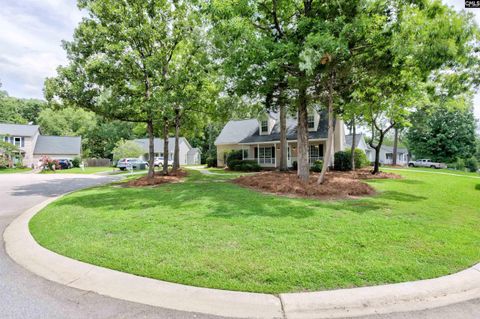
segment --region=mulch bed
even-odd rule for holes
[[[177,183],[182,181],[187,174],[184,170],[180,170],[176,172],[170,172],[169,175],[164,175],[160,172],[156,172],[154,178],[150,179],[146,176],[138,179],[132,180],[126,183],[125,182],[125,186],[130,187],[135,187],[152,186],[159,185],[167,183]]]
[[[310,197],[328,199],[337,199],[352,198],[360,196],[374,195],[375,191],[373,187],[361,181],[367,179],[384,179],[391,178],[396,179],[402,177],[395,174],[382,172],[376,175],[372,175],[369,169],[364,169],[351,172],[343,172],[331,171],[326,174],[326,182],[322,185],[318,185],[317,180],[320,173],[311,173],[308,183],[304,183],[299,180],[295,172],[263,172],[253,175],[240,177],[232,181],[239,185],[255,189],[263,192],[286,195],[304,197]]]

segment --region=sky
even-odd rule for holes
[[[0,77],[1,89],[7,91],[10,96],[25,98],[43,98],[43,84],[46,77],[55,76],[57,66],[66,64],[67,60],[61,44],[63,40],[71,40],[74,29],[83,16],[76,6],[76,0],[0,0]],[[464,0],[443,0],[444,2],[458,10],[464,9]],[[480,119],[480,93],[477,93],[474,101],[476,117]],[[480,26],[480,9],[465,9],[475,14],[476,21]]]

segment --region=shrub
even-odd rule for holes
[[[57,160],[54,160],[46,156],[43,156],[41,160],[42,169],[45,170],[49,170],[53,171],[60,168],[59,164]]]
[[[249,160],[232,160],[230,166],[228,167],[232,170],[237,171],[247,171],[245,172],[259,171],[261,170],[261,166],[255,161]]]
[[[207,167],[217,167],[217,159],[212,157],[208,157],[206,160]]]
[[[0,168],[8,168],[9,164],[9,163],[8,159],[4,156],[0,155]]]
[[[242,159],[243,150],[233,150],[229,152],[228,152],[225,154],[226,158],[225,160],[227,165],[230,169],[234,169],[232,167],[232,161],[241,161]]]
[[[77,167],[76,168],[80,167],[81,159],[78,157],[74,157],[72,161],[73,167]]]
[[[477,172],[478,170],[478,162],[476,158],[475,157],[471,157],[471,158],[465,160],[465,167],[471,172]]]
[[[312,166],[311,169],[311,171],[316,172],[321,172],[323,165],[323,161],[321,160],[316,160]]]
[[[350,171],[352,168],[349,154],[345,151],[339,151],[334,154],[334,169],[338,171]]]
[[[457,161],[455,163],[455,169],[458,170],[464,171],[465,169],[465,161],[463,159],[459,158],[457,158]]]
[[[293,170],[297,170],[298,168],[298,162],[297,161],[293,161],[292,166]]]
[[[364,151],[360,149],[356,148],[355,149],[354,154],[355,168],[358,169],[369,165],[370,163]],[[350,159],[351,156],[351,149],[346,149],[345,151]],[[350,164],[350,168],[351,170],[351,166]]]

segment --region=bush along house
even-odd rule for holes
[[[243,159],[255,161],[263,168],[268,169],[277,169],[280,165],[280,132],[279,113],[268,112],[260,115],[257,119],[233,120],[228,122],[224,127],[214,143],[217,148],[217,164],[220,168],[225,166],[225,154],[233,150],[243,150]],[[326,147],[328,128],[328,114],[324,111],[317,112],[314,108],[310,108],[308,112],[309,146],[309,159],[310,165],[314,164],[316,160],[323,160],[326,152]],[[293,167],[297,159],[297,119],[292,117],[287,117],[287,138],[288,148],[287,163],[289,167]],[[336,152],[344,150],[345,142],[344,124],[341,119],[336,119],[335,126],[334,143],[331,156]]]

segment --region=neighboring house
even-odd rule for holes
[[[81,156],[81,137],[53,136],[44,136],[40,134],[40,129],[38,125],[27,125],[0,123],[0,138],[4,141],[12,144],[16,146],[20,149],[20,153],[14,157],[14,165],[22,161],[24,166],[33,167],[38,165],[38,162],[44,155],[53,159],[71,159]]]
[[[201,152],[199,148],[191,148],[187,153],[187,161],[188,165],[196,165],[201,164]]]
[[[279,168],[280,146],[280,134],[279,113],[266,113],[255,119],[238,120],[229,121],[222,130],[215,142],[217,149],[217,163],[220,167],[225,166],[225,154],[232,150],[243,150],[243,158],[256,161],[261,166],[265,168]],[[326,152],[326,146],[328,127],[328,116],[326,112],[317,112],[311,107],[308,112],[309,148],[309,161],[311,165],[317,160],[323,160]],[[292,167],[294,162],[297,161],[297,119],[287,117],[287,140],[288,146],[287,163],[289,167]],[[343,121],[337,119],[334,140],[334,145],[331,156],[338,151],[343,150],[344,146],[344,126]]]
[[[375,150],[370,147],[366,142],[365,135],[362,133],[356,135],[356,148],[363,150],[366,154],[367,157],[370,162],[375,162]],[[388,146],[382,145],[380,151],[380,155],[379,162],[382,164],[391,165],[393,162],[393,146]],[[407,165],[409,158],[408,150],[405,148],[397,147],[397,165]],[[345,135],[345,148],[351,148],[352,142],[352,135]]]
[[[193,148],[188,141],[183,137],[179,137],[179,157],[180,165],[189,165],[200,164],[200,157],[201,153],[199,149]],[[155,157],[164,157],[164,142],[162,138],[154,138],[154,151]],[[143,139],[136,139],[133,141],[140,145],[145,153],[141,157],[141,159],[148,161],[149,143],[148,137]],[[173,161],[175,144],[175,137],[170,137],[168,141],[168,160]]]

